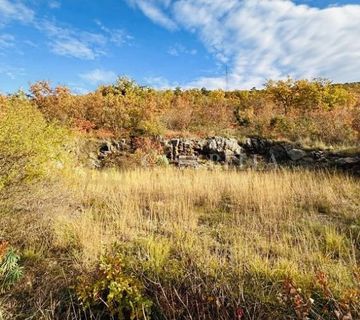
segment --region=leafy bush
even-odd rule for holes
[[[96,314],[96,312],[103,313],[114,316],[121,320],[145,319],[149,319],[152,302],[144,296],[142,284],[133,277],[124,272],[124,266],[121,257],[116,255],[103,257],[97,271],[89,276],[83,276],[79,278],[79,282],[76,291],[79,299],[83,304],[86,310],[91,308],[91,312]]]
[[[25,97],[13,97],[0,104],[0,198],[10,196],[10,189],[22,187],[30,183],[33,183],[47,176],[48,177],[63,168],[69,159],[69,155],[64,148],[70,142],[68,131],[46,121],[41,113]]]

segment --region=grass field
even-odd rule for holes
[[[88,306],[87,318],[108,319],[110,314],[129,319],[209,319],[352,319],[359,317],[360,184],[354,178],[328,173],[300,171],[244,172],[229,171],[185,170],[161,168],[149,170],[109,171],[93,171],[80,169],[69,176],[66,188],[40,195],[33,208],[25,214],[3,213],[0,232],[21,250],[24,277],[3,299],[3,312],[15,320],[14,309],[19,319],[32,315],[34,319],[85,319],[77,300]],[[114,284],[119,285],[119,292],[114,289]]]

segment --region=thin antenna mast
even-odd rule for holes
[[[228,66],[226,63],[225,67],[226,75],[226,84],[225,91],[228,91],[229,89],[229,79],[228,70]]]

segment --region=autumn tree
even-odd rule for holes
[[[269,80],[265,85],[267,93],[271,96],[274,101],[276,105],[280,106],[286,116],[291,109],[294,103],[295,97],[294,92],[295,82],[292,78],[288,78],[285,80],[278,80],[280,81]]]
[[[275,81],[271,80],[266,83],[266,90],[273,100],[276,105],[281,106],[285,115],[294,110],[307,113],[307,112],[317,110],[319,109],[330,110],[338,106],[346,107],[353,101],[353,98],[349,92],[340,86],[332,84],[331,81],[325,79],[303,80],[298,80],[296,81],[288,77],[286,80]]]

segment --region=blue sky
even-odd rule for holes
[[[114,82],[117,75],[126,75],[143,84],[159,88],[172,87],[244,88],[259,87],[268,79],[280,79],[290,75],[296,78],[326,77],[338,82],[360,81],[360,1],[340,0],[335,1],[285,0],[84,0],[0,0],[0,91],[9,92],[28,87],[29,83],[39,80],[50,80],[54,85],[63,84],[80,93],[95,88],[98,84]],[[227,68],[228,76],[224,76]]]

